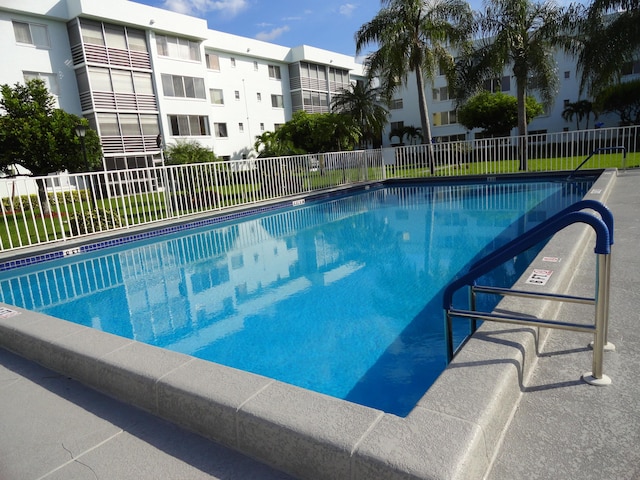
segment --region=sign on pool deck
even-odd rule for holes
[[[533,271],[525,283],[529,284],[540,285],[546,285],[546,284],[553,273],[553,270],[535,269]]]

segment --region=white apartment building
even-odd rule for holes
[[[568,103],[572,103],[589,98],[580,95],[579,80],[575,59],[560,52],[555,55],[559,83],[554,104],[546,108],[543,114],[532,119],[528,126],[528,133],[532,135],[577,130],[576,120],[567,121],[562,118],[562,113]],[[461,124],[457,123],[456,100],[449,97],[446,76],[437,74],[432,84],[427,81],[425,86],[433,139],[438,142],[472,140],[480,130],[467,131]],[[389,142],[388,135],[393,128],[404,126],[420,127],[419,111],[416,103],[417,93],[414,77],[410,76],[407,86],[399,92],[390,106],[390,124],[383,138],[383,142]],[[516,81],[505,68],[504,76],[491,82],[486,82],[485,89],[492,91],[500,91],[516,96]],[[640,78],[640,60],[627,65],[623,73],[622,81]],[[613,127],[618,125],[619,119],[614,115],[601,115],[597,121],[605,127]],[[589,128],[594,128],[594,115],[589,120]],[[581,130],[588,127],[584,118],[580,126]],[[516,136],[518,132],[515,127],[511,133]]]
[[[363,79],[363,66],[348,56],[304,45],[290,48],[208,29],[204,20],[124,0],[0,0],[0,41],[3,46],[0,84],[12,84],[36,77],[46,81],[60,108],[85,117],[101,138],[104,155],[104,168],[108,170],[148,166],[162,163],[161,147],[179,140],[195,140],[214,151],[217,156],[233,160],[253,157],[255,137],[284,123],[298,110],[319,113],[329,111],[332,96],[351,82]],[[433,85],[427,82],[427,97],[433,136],[437,141],[472,139],[476,132],[467,132],[456,120],[455,100],[448,98],[445,76],[437,76]],[[575,122],[568,123],[560,117],[566,103],[578,101],[578,84],[574,60],[558,54],[558,72],[561,87],[554,105],[528,125],[532,134],[576,129]],[[383,135],[383,146],[391,144],[388,134],[394,126],[420,126],[414,80],[410,77],[407,87],[399,91],[391,105],[390,123]],[[507,75],[497,81],[502,91],[515,93],[515,80]],[[640,74],[640,62],[636,62],[629,73],[636,77]]]
[[[290,119],[293,112],[300,110],[316,113],[328,112],[332,95],[363,76],[362,66],[348,56],[307,46],[289,48],[208,29],[205,20],[123,0],[1,0],[0,5],[0,41],[3,46],[0,84],[13,84],[37,77],[45,81],[60,108],[85,117],[100,136],[104,155],[104,168],[108,170],[149,166],[162,163],[161,147],[179,140],[195,140],[225,159],[241,159],[256,156],[253,146],[257,135],[273,130]]]

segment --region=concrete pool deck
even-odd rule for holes
[[[591,354],[586,348],[589,336],[559,332],[538,336],[535,330],[520,327],[494,328],[484,325],[406,419],[286,385],[266,378],[239,372],[11,307],[20,314],[0,319],[0,345],[63,374],[55,373],[0,348],[0,477],[4,480],[36,478],[265,478],[291,478],[277,470],[284,470],[299,478],[451,478],[503,480],[517,478],[632,478],[639,473],[640,412],[634,406],[640,387],[632,382],[640,361],[640,352],[634,348],[640,336],[637,246],[640,230],[640,171],[628,171],[617,177],[610,171],[597,190],[606,196],[616,219],[616,242],[613,255],[610,339],[618,349],[605,355],[605,371],[614,382],[606,388],[589,387],[578,379],[591,367]],[[572,226],[552,241],[542,254],[562,258],[548,286],[577,294],[593,294],[593,240],[585,226]],[[562,318],[586,317],[585,324],[593,320],[592,307],[562,307]],[[218,443],[214,443],[157,417],[173,421]],[[528,304],[523,301],[500,304],[505,310]],[[113,399],[81,384],[76,380],[126,402]],[[549,317],[551,307],[542,310],[532,312]],[[576,244],[588,254],[572,253]],[[219,444],[244,452],[245,457]],[[275,470],[250,458],[272,465]]]

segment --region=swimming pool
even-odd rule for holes
[[[1,301],[66,319],[112,333],[256,373],[400,415],[408,412],[446,365],[439,294],[443,287],[477,258],[582,197],[591,182],[490,182],[476,184],[387,186],[297,206],[155,238],[4,272],[0,277]],[[530,261],[520,257],[502,268],[493,282],[511,284]]]

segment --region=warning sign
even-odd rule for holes
[[[535,269],[533,271],[525,283],[527,284],[542,285],[546,285],[546,284],[553,273],[553,270]]]
[[[556,257],[550,257],[546,256],[541,260],[544,262],[556,263],[560,262],[560,258]]]
[[[5,307],[0,307],[0,318],[9,318],[14,316],[19,315],[20,312],[15,311]]]

